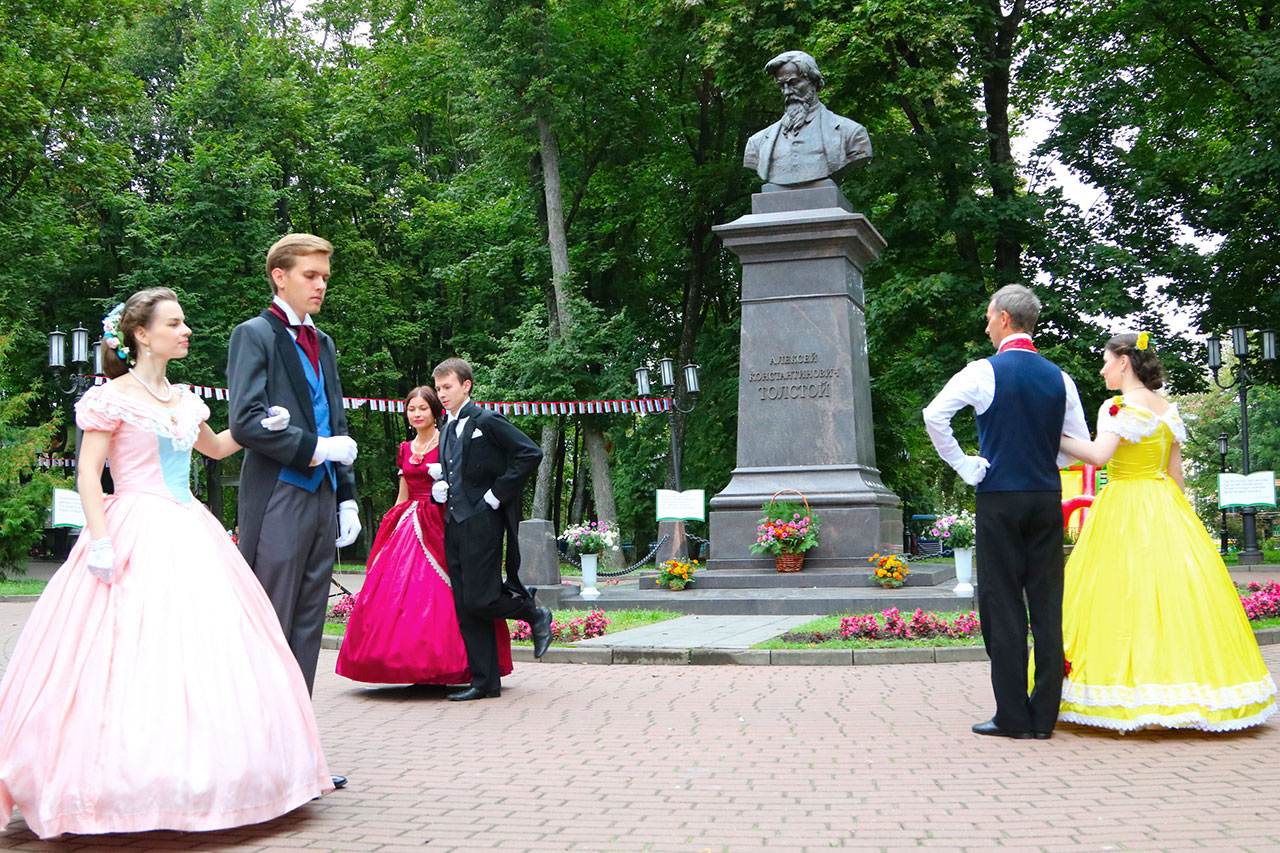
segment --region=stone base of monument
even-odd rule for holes
[[[896,608],[908,615],[918,607],[926,611],[966,611],[977,608],[973,597],[958,597],[954,595],[955,581],[950,579],[933,586],[908,586],[894,590],[887,590],[867,584],[856,586],[721,588],[695,585],[678,592],[661,589],[640,589],[622,586],[602,588],[600,598],[585,603],[568,588],[560,603],[563,608],[601,609],[607,611],[631,609],[664,610],[700,615],[827,615],[857,613],[878,613],[889,608]]]
[[[700,590],[745,589],[843,588],[863,589],[871,586],[872,567],[810,569],[797,573],[778,573],[771,564],[767,567],[753,569],[704,571],[697,574],[695,587]],[[922,563],[912,565],[905,584],[909,587],[935,587],[955,579],[954,564],[949,560],[944,563]],[[657,585],[658,572],[647,572],[640,575],[638,585],[639,590],[664,589]]]

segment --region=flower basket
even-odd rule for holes
[[[803,566],[805,552],[818,545],[819,518],[812,510],[804,493],[794,489],[782,489],[775,493],[767,503],[762,506],[763,517],[758,521],[756,542],[751,546],[752,553],[766,553],[774,556],[776,570],[781,573],[799,572]],[[800,497],[801,504],[777,500],[784,492],[790,492]]]
[[[775,563],[776,571],[780,573],[792,573],[802,571],[805,555],[802,553],[786,553],[780,554],[775,557]]]

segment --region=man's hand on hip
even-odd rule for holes
[[[975,487],[983,481],[990,464],[985,458],[975,455],[970,455],[961,460],[956,467],[957,474],[969,485]]]

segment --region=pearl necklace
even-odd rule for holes
[[[421,463],[425,457],[434,447],[438,445],[439,434],[438,429],[433,438],[428,440],[426,448],[419,452],[416,446],[417,442],[416,438],[410,442],[411,456],[411,462],[416,465]]]
[[[165,387],[167,392],[164,397],[160,395],[131,368],[127,372],[155,399],[161,403],[167,403],[171,401],[173,396],[173,387],[165,377]]]

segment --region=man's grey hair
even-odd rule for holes
[[[1032,333],[1036,326],[1041,308],[1041,303],[1032,290],[1020,284],[1010,284],[1001,288],[992,296],[989,304],[998,312],[1005,311],[1009,313],[1011,325],[1020,332]]]
[[[789,62],[795,64],[799,73],[808,78],[814,85],[816,90],[820,90],[825,86],[825,81],[818,67],[815,59],[810,55],[802,51],[786,51],[776,56],[766,64],[765,69],[770,76],[776,76],[776,71]]]

